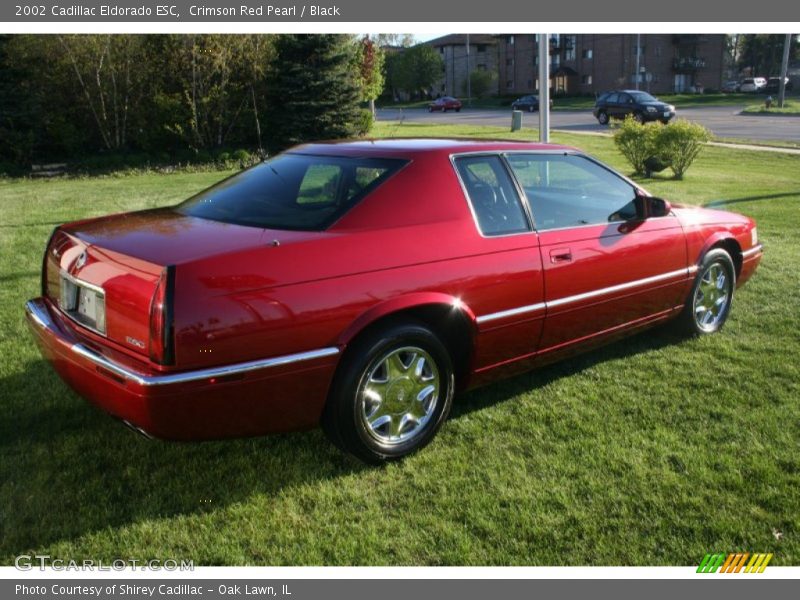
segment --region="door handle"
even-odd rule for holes
[[[559,248],[550,250],[550,263],[570,262],[572,259],[571,249],[567,248]]]

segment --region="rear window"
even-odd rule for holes
[[[264,228],[294,230],[322,230],[328,227],[407,162],[403,160],[376,158],[357,158],[309,155],[285,153],[233,176],[217,184],[182,203],[175,209],[182,214],[223,222]]]

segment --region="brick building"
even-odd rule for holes
[[[701,88],[719,89],[725,78],[725,64],[726,42],[724,34],[641,34],[640,39],[641,48],[637,49],[637,34],[552,34],[550,38],[550,58],[551,88],[555,93],[580,94],[596,94],[614,88],[632,88],[636,86],[636,58],[639,51],[639,88],[653,93],[686,92]],[[505,34],[495,36],[499,93],[517,95],[533,92],[538,89],[538,34]]]
[[[442,79],[434,86],[433,95],[466,96],[467,73],[474,71],[488,71],[494,73],[495,88],[489,93],[496,94],[500,91],[496,88],[498,71],[497,56],[498,36],[483,34],[451,34],[425,42],[438,50],[443,61],[444,71]]]

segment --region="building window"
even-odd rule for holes
[[[585,59],[592,59],[593,57],[593,50],[591,49],[584,49],[582,52],[582,58]]]
[[[660,57],[662,55],[662,51],[661,46],[656,46],[654,52],[656,57]]]
[[[583,75],[581,78],[581,83],[585,85],[591,85],[592,83],[592,76],[590,75]]]
[[[444,54],[445,53],[445,49],[444,46],[440,46],[439,48],[440,54]]]
[[[644,56],[646,50],[646,46],[644,45],[638,46],[634,45],[632,48],[632,53],[636,56],[638,50],[638,55],[640,56]]]
[[[555,54],[551,56],[551,65],[555,67],[559,66],[560,64],[560,55],[556,54]]]
[[[509,90],[513,89],[513,80],[508,79],[506,83],[506,88]]]
[[[513,45],[514,43],[514,35],[510,35],[508,36],[507,36],[506,40],[509,45]]]
[[[478,53],[482,53],[486,52],[486,44],[478,44],[477,47],[477,51]]]
[[[572,61],[576,59],[576,46],[577,36],[572,35],[566,37],[566,43],[565,60]]]
[[[513,66],[514,62],[514,59],[512,58],[507,58],[506,61],[506,66],[509,67]]]
[[[539,58],[538,53],[534,58],[534,65],[538,66],[539,64]]]
[[[530,78],[527,82],[527,86],[529,90],[532,84],[532,80]]]
[[[477,70],[482,71],[486,71],[487,69],[487,65],[482,63],[477,65]]]

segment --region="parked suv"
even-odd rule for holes
[[[653,121],[657,120],[666,123],[676,115],[675,107],[659,100],[648,93],[636,90],[614,90],[601,95],[596,102],[593,113],[600,124],[607,124],[611,118],[623,119],[630,114],[639,122]]]
[[[750,93],[754,93],[758,92],[763,91],[767,84],[767,80],[762,77],[756,77],[752,78],[747,78],[743,79],[740,88],[740,92]]]
[[[779,93],[780,83],[780,77],[770,77],[764,89],[765,93]],[[791,91],[793,87],[792,82],[787,76],[785,79],[785,91]]]

